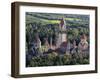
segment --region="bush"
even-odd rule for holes
[[[84,59],[83,62],[83,64],[89,64],[89,60],[88,59]]]

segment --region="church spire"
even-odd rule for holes
[[[59,27],[60,25],[60,30],[65,30],[66,28],[66,23],[64,17],[60,20],[60,24]]]

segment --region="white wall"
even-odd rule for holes
[[[11,66],[11,2],[16,1],[14,0],[1,0],[0,5],[0,80],[16,80],[16,79],[11,77],[10,74],[11,74],[10,72],[11,68],[10,70]],[[99,73],[95,74],[87,74],[73,75],[57,76],[46,77],[30,78],[23,78],[17,80],[34,80],[32,79],[37,80],[100,80],[100,65],[99,62],[98,62],[99,72]],[[16,0],[19,1],[28,1],[33,2],[48,3],[62,4],[66,4],[81,5],[96,6],[98,6],[100,10],[100,7],[100,1],[98,0]],[[100,61],[100,54],[98,54],[98,56],[99,60],[97,60]],[[98,16],[99,22],[100,20],[100,15]],[[100,41],[100,37],[99,36],[98,41]],[[98,28],[99,31],[100,27],[98,27]],[[100,12],[99,10],[99,15],[100,13]],[[98,43],[99,45],[100,43],[100,42]],[[100,52],[100,49],[99,51],[98,53]],[[100,25],[100,23],[99,24],[98,26]],[[99,32],[98,34],[100,34]]]

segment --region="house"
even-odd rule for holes
[[[39,48],[41,48],[41,41],[39,37],[38,33],[36,33],[35,36],[34,44],[36,49]]]
[[[81,37],[80,42],[78,45],[78,48],[79,52],[84,52],[88,51],[89,45],[87,41],[87,37],[84,33]]]

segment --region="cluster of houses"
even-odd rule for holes
[[[56,44],[55,46],[52,42],[52,38],[50,39],[50,43],[49,43],[47,38],[44,39],[45,43],[44,42],[44,47],[45,45],[48,50],[47,51],[50,49],[53,50],[57,50],[58,48],[61,52],[65,52],[74,53],[78,51],[79,52],[83,52],[89,50],[89,46],[87,40],[87,36],[84,34],[82,34],[80,38],[80,42],[77,44],[76,45],[77,41],[75,40],[73,40],[72,44],[71,42],[67,40],[66,28],[66,24],[64,18],[62,18],[60,23],[59,26],[59,32],[57,38]],[[34,43],[36,49],[37,48],[41,48],[41,41],[37,33],[36,35],[36,39]]]

